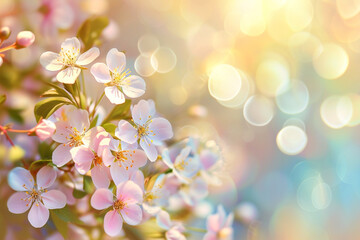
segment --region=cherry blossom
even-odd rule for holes
[[[108,208],[112,206],[112,210],[108,211],[105,216],[104,221],[104,229],[107,234],[111,236],[115,236],[119,234],[122,229],[123,221],[130,225],[136,225],[140,223],[142,219],[142,211],[139,205],[142,201],[143,195],[141,188],[137,184],[132,181],[127,181],[121,183],[117,185],[116,196],[108,189],[104,188],[97,189],[91,198],[91,206],[98,210],[102,210]]]
[[[232,240],[233,238],[233,228],[232,230],[233,214],[229,214],[226,218],[226,214],[224,208],[220,205],[219,204],[216,214],[210,215],[207,219],[207,232],[204,237],[204,240]]]
[[[106,64],[102,63],[95,63],[91,68],[91,74],[95,77],[96,81],[105,85],[105,93],[110,102],[114,104],[121,104],[125,102],[125,98],[124,94],[131,98],[135,98],[139,97],[145,93],[146,86],[145,81],[140,77],[135,75],[131,75],[131,70],[125,70],[126,64],[126,60],[124,52],[119,52],[115,47],[108,52],[106,59]]]
[[[25,213],[29,208],[28,220],[33,227],[39,228],[45,225],[49,217],[49,209],[58,209],[63,208],[66,204],[66,197],[60,190],[47,190],[54,182],[56,178],[56,172],[52,167],[46,166],[40,169],[36,177],[36,182],[29,171],[21,167],[17,167],[10,171],[8,178],[9,186],[13,189],[18,192],[13,194],[7,201],[7,205],[10,212],[17,214]]]
[[[87,145],[83,145],[72,148],[70,151],[72,158],[75,163],[75,167],[79,173],[85,175],[90,169],[92,178],[94,185],[98,188],[106,188],[109,186],[111,179],[110,175],[109,168],[104,165],[103,160],[103,155],[105,151],[109,149],[110,134],[105,131],[102,127],[97,127],[89,130],[83,138],[83,142]]]
[[[166,230],[165,236],[167,240],[186,240],[186,238],[183,234],[184,231],[185,233],[185,229],[183,225],[179,222],[175,222],[171,221],[169,214],[166,211],[162,210],[157,214],[156,218],[157,224],[162,228]]]
[[[68,84],[74,84],[82,69],[86,69],[83,66],[87,65],[94,61],[98,57],[100,53],[98,48],[94,47],[85,52],[80,55],[80,41],[75,37],[67,38],[61,45],[61,50],[59,54],[50,51],[43,53],[40,57],[40,62],[42,66],[46,69],[50,71],[57,71],[61,70],[56,77],[57,81]]]
[[[35,35],[30,31],[22,31],[18,33],[16,40],[16,47],[14,47],[18,49],[27,47],[31,45],[32,45],[35,40]]]
[[[42,142],[52,136],[55,131],[56,127],[56,126],[52,121],[45,119],[41,119],[34,129],[33,130]]]
[[[143,150],[137,149],[137,144],[128,144],[124,142],[118,143],[120,142],[116,140],[112,140],[109,145],[109,148],[105,150],[104,155],[105,166],[110,166],[110,170],[112,178],[115,184],[119,184],[121,182],[128,180],[131,174],[136,171],[141,167],[145,165],[147,161],[147,157]]]
[[[140,146],[144,150],[150,161],[155,161],[158,156],[158,152],[155,146],[160,146],[164,140],[170,139],[173,135],[172,127],[168,120],[164,118],[160,117],[154,117],[155,113],[155,109],[151,101],[140,100],[132,109],[132,116],[134,125],[130,124],[128,121],[122,120],[118,123],[118,127],[115,132],[115,135],[121,140],[130,144],[135,144],[139,138]]]
[[[72,158],[70,151],[73,147],[78,147],[84,144],[83,140],[90,125],[89,121],[88,112],[84,110],[73,108],[69,108],[64,119],[67,121],[59,121],[55,123],[56,127],[55,133],[52,137],[52,139],[60,144],[54,151],[52,155],[52,159],[53,163],[59,167],[64,165],[69,162]]]

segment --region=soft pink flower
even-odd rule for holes
[[[186,240],[186,238],[183,234],[184,231],[185,233],[185,229],[184,226],[180,223],[171,221],[169,214],[165,211],[162,210],[157,214],[156,219],[158,226],[166,230],[165,236],[167,240]]]
[[[207,228],[208,232],[205,235],[203,240],[232,240],[233,238],[233,228],[232,230],[233,214],[229,214],[226,218],[226,214],[224,209],[220,204],[218,207],[218,211],[216,214],[210,215],[207,219]]]
[[[115,47],[108,52],[106,59],[106,64],[102,63],[95,63],[91,68],[91,73],[95,78],[97,82],[105,84],[105,93],[110,102],[114,104],[121,104],[125,102],[125,98],[124,94],[131,98],[135,98],[139,97],[145,93],[146,86],[145,82],[141,77],[134,75],[130,75],[130,70],[125,70],[126,64],[126,60],[124,52],[119,52]]]
[[[8,182],[11,188],[18,192],[13,194],[7,201],[7,205],[10,212],[17,214],[25,213],[29,208],[28,220],[33,227],[39,228],[45,225],[49,217],[49,209],[58,209],[63,208],[66,204],[66,196],[61,191],[55,190],[47,190],[54,182],[56,178],[56,172],[52,167],[46,166],[41,168],[37,174],[35,183],[30,172],[23,168],[17,167],[10,171],[8,178]]]
[[[143,193],[140,187],[135,183],[131,181],[126,181],[117,185],[116,197],[109,189],[102,188],[96,190],[91,199],[91,206],[98,210],[102,210],[112,206],[112,210],[106,213],[104,220],[104,229],[107,234],[111,236],[116,236],[121,232],[123,221],[130,225],[136,225],[140,223],[142,219],[142,210],[138,204],[142,202]]]
[[[34,130],[35,130],[36,135],[38,136],[41,141],[43,141],[52,136],[56,129],[56,126],[52,121],[44,119],[41,119],[41,120],[37,125]]]
[[[56,77],[57,81],[68,84],[74,84],[84,66],[89,64],[92,62],[99,56],[100,52],[98,48],[94,47],[85,52],[80,55],[80,41],[75,37],[71,38],[67,38],[61,45],[61,49],[59,54],[50,51],[43,53],[40,57],[40,62],[42,66],[49,71],[60,71]]]
[[[102,127],[97,127],[92,129],[87,132],[84,138],[85,143],[88,142],[87,146],[84,145],[72,148],[70,151],[76,168],[80,174],[85,174],[89,171],[91,171],[91,175],[94,185],[98,188],[107,188],[109,185],[111,180],[109,168],[105,166],[103,160],[104,152],[109,151],[110,134],[105,131]]]
[[[130,144],[135,144],[139,138],[140,140],[140,145],[145,152],[148,157],[150,161],[155,161],[158,156],[156,146],[162,145],[163,141],[171,138],[173,134],[172,128],[170,122],[164,118],[159,117],[155,117],[155,110],[152,101],[139,100],[141,101],[132,108],[132,116],[135,127],[128,122],[122,119],[118,124],[118,127],[115,132],[115,135],[121,140]]]
[[[28,46],[32,45],[35,40],[35,35],[30,31],[22,31],[18,33],[16,40],[16,47],[17,49],[22,48],[28,47]]]
[[[124,142],[119,143],[119,141],[113,139],[110,141],[109,148],[104,151],[104,162],[106,166],[110,166],[110,170],[111,174],[113,180],[116,185],[124,181],[129,180],[130,175],[135,172],[141,167],[145,165],[147,161],[147,157],[143,150],[137,149],[137,144],[128,144]]]
[[[84,110],[73,108],[75,109],[67,109],[70,111],[65,112],[66,116],[66,121],[59,121],[55,123],[56,127],[55,133],[52,137],[53,140],[61,144],[55,149],[52,155],[52,159],[53,163],[59,167],[64,165],[69,162],[72,158],[70,151],[72,148],[84,145],[84,138],[89,127],[90,126],[88,112]]]

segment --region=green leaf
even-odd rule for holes
[[[85,224],[80,220],[78,219],[77,215],[72,211],[75,211],[71,209],[66,205],[64,208],[60,209],[55,209],[51,210],[52,212],[53,213],[57,215],[62,221],[66,222],[70,222],[76,224]]]
[[[112,135],[115,135],[115,130],[117,127],[115,124],[111,123],[106,123],[102,125],[102,126],[106,131]]]
[[[103,121],[101,125],[103,125],[113,120],[117,120],[126,118],[130,118],[130,112],[131,100],[129,100],[127,99],[123,104],[117,105],[116,105]]]
[[[100,115],[96,115],[96,117],[92,120],[90,125],[90,129],[96,126],[99,116]]]
[[[79,189],[75,189],[74,188],[73,193],[74,198],[79,199],[80,199],[86,196],[88,194],[84,191],[78,190]]]
[[[88,19],[81,25],[81,26],[77,34],[77,37],[81,39],[84,44],[85,48],[85,51],[91,48],[92,46],[97,45],[98,42],[102,32],[108,25],[110,20],[106,17],[92,17]]]
[[[62,220],[58,215],[53,212],[54,210],[53,210],[49,212],[51,212],[51,217],[53,222],[55,226],[59,232],[64,238],[64,239],[68,239],[68,223]]]
[[[11,119],[19,123],[24,123],[24,120],[21,114],[23,110],[24,109],[16,109],[8,108],[8,113]]]
[[[6,95],[4,94],[2,95],[0,95],[0,104],[3,104],[6,100]]]
[[[88,176],[84,175],[83,180],[83,188],[86,193],[93,193],[95,189],[95,187],[90,176]]]
[[[46,166],[52,163],[52,161],[48,159],[46,160],[39,160],[32,162],[29,168],[29,169],[31,172],[35,172],[37,171],[44,166]]]
[[[60,97],[52,97],[45,99],[38,102],[35,106],[34,111],[37,122],[42,116],[42,118],[46,119],[57,110],[57,109],[66,104],[72,104],[66,98]]]
[[[53,151],[48,143],[44,142],[41,142],[38,146],[38,152],[40,156],[41,159],[52,159],[52,153]]]
[[[58,86],[57,85],[50,82],[47,82],[45,83],[54,88],[53,90],[55,90],[58,95],[66,98],[70,100],[71,101],[73,101],[73,98],[72,98],[70,93],[64,89]],[[49,91],[52,90],[51,88]],[[45,94],[44,92],[43,96]]]

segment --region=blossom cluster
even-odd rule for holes
[[[40,56],[40,63],[45,69],[56,73],[54,79],[62,85],[51,83],[52,89],[43,94],[49,98],[47,102],[40,101],[35,108],[35,114],[39,114],[38,125],[27,131],[28,135],[35,135],[48,146],[51,153],[51,159],[41,159],[23,167],[17,167],[11,170],[8,176],[9,186],[16,191],[7,201],[9,212],[20,214],[29,210],[28,219],[31,225],[36,228],[42,228],[48,221],[53,210],[58,214],[67,205],[74,205],[78,199],[90,194],[90,206],[99,212],[92,211],[95,216],[100,216],[105,233],[112,237],[124,234],[124,225],[141,225],[156,219],[162,237],[169,239],[186,239],[191,233],[190,227],[170,216],[180,208],[190,209],[202,201],[208,194],[209,185],[220,183],[217,172],[223,163],[219,148],[215,145],[201,139],[190,137],[176,141],[171,123],[157,112],[154,101],[142,99],[135,104],[130,105],[131,100],[141,97],[145,93],[146,87],[144,79],[132,73],[126,66],[126,58],[124,53],[115,48],[111,49],[106,56],[106,63],[99,62],[92,64],[100,55],[100,50],[95,46],[82,53],[79,38],[74,37],[64,40],[58,53],[46,51]],[[203,239],[232,239],[232,213],[227,218],[223,207],[219,205],[217,213],[207,218],[207,233],[203,235]],[[83,72],[89,69],[95,81],[105,86],[99,98],[95,101],[87,97],[84,90],[87,81],[94,81],[84,78]],[[106,117],[98,108],[104,94],[115,107]],[[29,45],[25,40],[19,39],[17,45]],[[89,189],[84,186],[93,183],[93,189]],[[1,128],[4,134],[12,129]],[[57,101],[57,105],[48,104]],[[177,207],[171,206],[177,201]],[[33,164],[40,167],[32,168]]]

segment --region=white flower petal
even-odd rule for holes
[[[121,104],[125,102],[125,98],[123,93],[116,87],[118,86],[112,86],[110,87],[106,87],[104,91],[105,91],[105,94],[111,103],[116,104]]]
[[[80,41],[75,37],[71,37],[73,38],[67,38],[61,45],[61,51],[68,51],[75,54],[76,58],[79,55],[80,51]]]
[[[144,80],[141,77],[133,75],[124,79],[125,82],[128,82],[128,85],[124,85],[123,84],[122,89],[125,95],[131,98],[136,98],[142,96],[145,92],[146,85]]]
[[[121,72],[125,69],[126,63],[126,58],[124,53],[120,52],[115,48],[112,48],[108,53],[106,58],[106,62],[110,70],[114,72],[115,70],[119,73]]]
[[[106,64],[102,63],[95,63],[91,68],[90,72],[91,72],[92,76],[93,75],[97,82],[102,83],[107,83],[111,81],[111,78],[108,66]]]
[[[57,71],[61,69],[64,65],[59,59],[60,58],[59,54],[53,52],[47,51],[49,52],[44,52],[40,57],[40,62],[43,67],[47,70],[52,71]]]
[[[56,77],[59,82],[67,84],[74,84],[79,75],[81,71],[81,69],[76,67],[69,67],[59,72]]]
[[[77,63],[75,64],[82,65],[80,66],[90,64],[92,62],[100,55],[100,52],[98,48],[96,47],[92,47],[94,48],[91,48],[87,51],[80,55],[80,56],[76,62]]]

